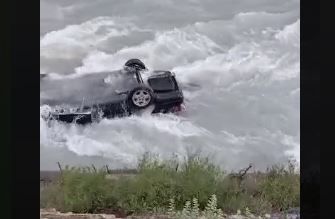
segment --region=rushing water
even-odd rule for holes
[[[300,107],[300,22],[299,1],[292,0],[270,1],[217,0],[159,1],[142,0],[122,1],[101,0],[97,1],[61,1],[41,0],[41,64],[40,73],[48,73],[54,81],[97,72],[118,70],[129,58],[140,58],[149,69],[174,71],[178,80],[185,88],[184,92],[187,111],[180,115],[152,115],[145,113],[139,116],[109,120],[83,127],[72,124],[53,123],[49,127],[41,117],[41,169],[55,169],[57,160],[64,164],[99,165],[107,164],[112,167],[133,167],[139,155],[149,151],[168,158],[173,153],[182,156],[192,153],[201,153],[209,156],[216,162],[228,169],[235,169],[247,166],[250,162],[261,169],[272,163],[283,162],[292,156],[299,161],[300,139],[299,115]],[[41,97],[46,94],[47,87],[41,85]],[[69,88],[60,86],[60,93],[66,92]],[[41,100],[41,113],[46,106]],[[199,87],[188,87],[196,83]]]

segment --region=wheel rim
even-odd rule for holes
[[[136,91],[135,91],[132,97],[132,101],[134,104],[135,105],[139,107],[143,107],[148,105],[149,104],[151,100],[151,96],[149,92],[150,91],[144,90],[138,90]]]

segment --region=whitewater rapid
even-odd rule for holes
[[[40,117],[41,169],[57,169],[56,162],[73,165],[108,165],[115,168],[135,167],[139,156],[148,151],[158,154],[163,158],[176,154],[181,157],[196,153],[201,153],[227,169],[238,169],[253,163],[258,170],[279,162],[285,162],[290,156],[300,161],[300,130],[299,126],[300,96],[300,24],[299,13],[292,11],[277,13],[249,11],[235,14],[232,18],[193,22],[179,27],[160,29],[142,26],[130,19],[108,16],[96,17],[77,24],[68,25],[63,28],[48,32],[41,36],[41,73],[48,73],[53,80],[75,77],[93,72],[113,71],[120,69],[126,60],[136,57],[142,60],[149,69],[174,71],[178,81],[184,88],[185,102],[187,111],[180,115],[166,114],[151,115],[147,113],[137,116],[107,120],[85,126],[55,122],[49,125]],[[47,107],[41,102],[41,113]],[[45,95],[45,90],[41,89],[41,95]],[[190,88],[189,84],[198,84]],[[61,92],[67,92],[65,86]]]

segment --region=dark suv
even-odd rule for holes
[[[176,80],[175,74],[169,71],[155,71],[143,81],[141,73],[146,68],[140,60],[136,59],[127,60],[124,70],[117,73],[108,73],[90,74],[79,78],[69,79],[73,81],[66,82],[74,87],[82,82],[84,88],[79,92],[69,92],[71,97],[75,96],[83,99],[82,103],[76,106],[66,107],[61,103],[51,99],[42,101],[46,104],[50,105],[53,109],[48,115],[43,118],[48,119],[52,119],[70,123],[72,122],[82,124],[98,121],[102,118],[111,118],[131,115],[154,104],[153,113],[164,113],[181,111],[184,98],[183,93]],[[111,78],[111,74],[115,75],[119,74],[118,81]],[[85,96],[90,97],[91,101],[85,101]],[[96,88],[90,90],[90,84]],[[74,100],[64,98],[64,103],[68,100]],[[61,82],[59,86],[55,85],[54,87],[61,87]],[[44,76],[41,80],[45,80]]]

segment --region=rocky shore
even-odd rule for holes
[[[117,215],[111,214],[76,214],[71,212],[67,213],[63,213],[59,212],[54,209],[40,209],[40,219],[172,219],[165,215],[143,216],[134,216],[118,217]],[[299,209],[292,209],[286,214],[277,214],[267,215],[264,217],[261,218],[275,219],[300,219],[300,213]],[[262,217],[248,217],[240,215],[230,215],[225,218],[228,219],[255,219],[260,218]],[[202,218],[205,219],[207,218]]]

